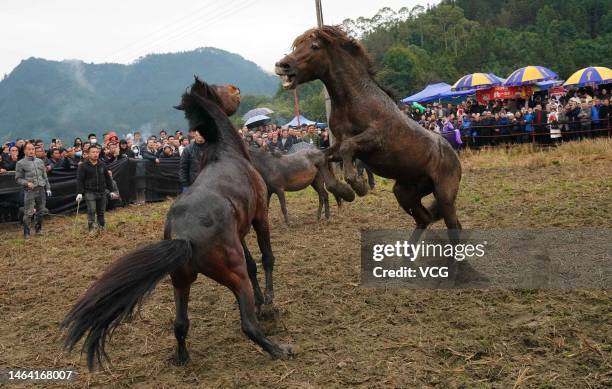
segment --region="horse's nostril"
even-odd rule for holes
[[[290,65],[288,63],[284,62],[277,62],[276,64],[276,68],[277,67],[285,69],[289,69],[290,67]]]

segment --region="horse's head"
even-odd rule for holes
[[[364,65],[369,69],[370,61],[362,45],[339,27],[335,26],[322,26],[324,27],[309,29],[294,40],[292,52],[276,63],[275,72],[283,80],[283,88],[292,89],[300,84],[324,77],[332,65],[337,53],[345,52],[364,61]]]
[[[220,86],[213,85],[219,97],[222,102],[222,108],[227,115],[230,116],[234,114],[237,111],[241,101],[240,89],[232,84],[228,84]]]
[[[211,84],[210,85],[202,81],[198,77],[194,77],[195,79],[194,83],[191,88],[191,91],[199,95],[213,100],[224,112],[229,117],[237,111],[241,101],[240,89],[232,84],[227,84],[222,86]],[[185,110],[182,104],[174,108],[181,110]]]
[[[240,102],[240,92],[238,88],[232,85],[219,86],[211,85],[195,77],[194,83],[182,96],[180,104],[174,107],[185,112],[185,116],[189,123],[190,128],[195,130],[202,135],[208,144],[228,146],[249,159],[248,153],[238,132],[227,117],[236,111]],[[202,161],[207,161],[212,156],[217,155],[220,149],[216,147],[215,152],[203,154]]]

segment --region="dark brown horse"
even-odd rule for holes
[[[327,158],[324,152],[317,149],[306,149],[290,154],[285,155],[264,151],[260,149],[251,148],[249,151],[251,155],[253,166],[259,171],[267,185],[268,193],[268,204],[273,193],[277,195],[286,224],[289,224],[285,195],[285,191],[293,192],[306,189],[310,184],[318,194],[319,204],[316,220],[320,220],[323,207],[324,207],[326,220],[330,218],[328,193],[325,187],[325,175],[329,176],[328,180],[336,178],[329,171]],[[332,192],[340,206],[342,197]],[[345,184],[339,182],[331,187],[336,188]],[[345,192],[352,194],[352,190],[346,187]]]
[[[461,165],[456,153],[445,139],[437,134],[425,129],[401,112],[392,98],[375,81],[370,60],[363,46],[337,27],[325,26],[309,30],[294,40],[292,52],[276,64],[276,72],[283,81],[283,87],[287,89],[295,88],[299,84],[318,79],[324,83],[330,95],[331,105],[330,128],[337,141],[328,152],[335,160],[342,160],[345,178],[358,195],[366,195],[367,187],[363,179],[357,176],[353,161],[355,157],[361,159],[372,172],[380,176],[395,179],[394,194],[400,206],[416,220],[417,231],[421,231],[434,221],[443,216],[448,229],[460,229],[461,225],[457,217],[455,203],[461,178]],[[432,192],[436,201],[428,210],[422,205],[421,198]]]
[[[190,287],[200,272],[230,289],[238,301],[243,330],[247,336],[275,358],[286,358],[291,355],[291,347],[273,343],[263,334],[256,317],[256,306],[263,298],[252,280],[255,276],[252,258],[246,258],[242,242],[252,224],[256,232],[266,271],[266,292],[272,297],[272,270],[274,258],[271,248],[267,212],[267,193],[264,181],[251,164],[249,156],[242,140],[221,108],[225,103],[214,89],[196,79],[190,91],[184,94],[179,108],[184,110],[190,125],[204,136],[208,144],[202,163],[203,168],[193,185],[177,199],[168,212],[164,234],[164,240],[138,249],[116,260],[88,290],[67,315],[62,324],[67,330],[65,341],[67,347],[72,348],[81,338],[85,337],[83,348],[87,353],[88,365],[90,369],[108,359],[105,350],[106,339],[122,321],[133,317],[135,307],[140,304],[166,274],[170,274],[174,290],[176,309],[174,330],[178,345],[176,362],[184,365],[189,359],[185,341],[189,326],[187,313]]]

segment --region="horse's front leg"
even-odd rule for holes
[[[344,139],[340,145],[339,150],[339,154],[342,158],[344,175],[346,180],[358,196],[365,196],[368,191],[368,187],[364,178],[358,175],[355,167],[353,163],[356,154],[361,153],[365,153],[373,150],[380,141],[378,131],[374,129],[369,129],[355,136]]]

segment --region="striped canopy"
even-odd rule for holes
[[[474,73],[466,75],[461,78],[452,86],[451,90],[455,91],[457,90],[480,89],[484,89],[489,88],[503,84],[501,83],[504,81],[497,76],[491,73]]]
[[[506,86],[512,86],[529,85],[534,84],[537,82],[558,79],[558,75],[549,69],[541,66],[527,66],[516,70],[508,76],[507,81],[503,84]]]
[[[566,86],[570,86],[581,87],[587,85],[599,84],[612,83],[612,70],[608,68],[604,67],[588,67],[577,71],[569,77],[563,85]]]

